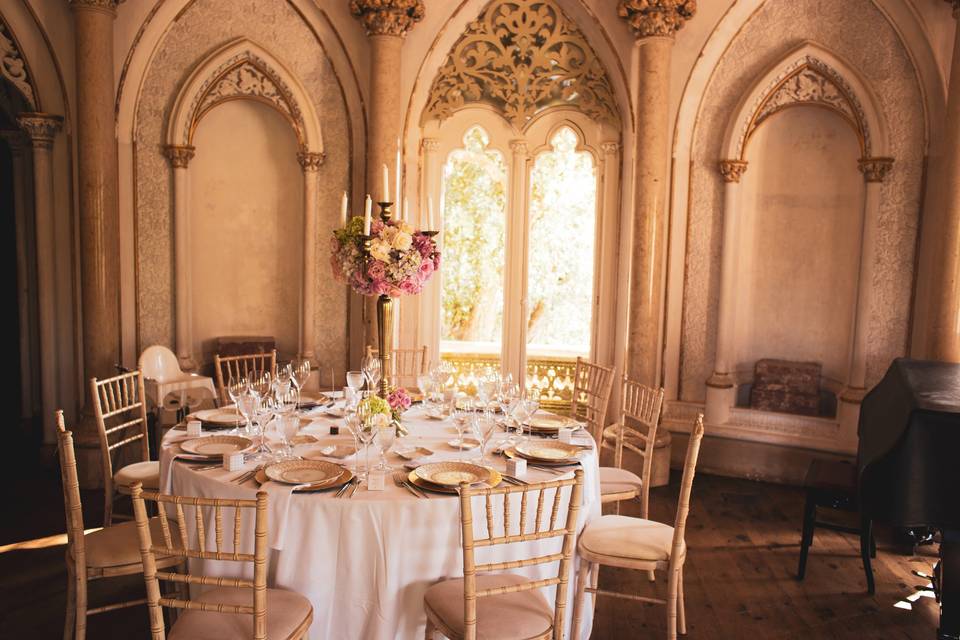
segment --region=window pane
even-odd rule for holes
[[[531,172],[530,225],[528,257],[528,309],[527,326],[528,360],[533,361],[536,356],[569,357],[589,355],[591,340],[597,178],[593,158],[589,152],[577,150],[578,138],[572,129],[564,126],[550,140],[553,149],[538,155]]]
[[[507,170],[501,153],[487,149],[489,137],[481,127],[472,127],[464,137],[464,147],[451,153],[444,168],[443,185],[443,209],[442,320],[441,351],[445,354],[466,354],[494,356],[493,363],[499,362],[502,336],[506,190]]]

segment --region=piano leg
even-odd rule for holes
[[[943,530],[940,551],[939,575],[940,579],[940,627],[938,633],[938,640],[960,640],[960,530]]]
[[[874,540],[872,532],[872,520],[868,517],[862,514],[861,518],[860,539],[860,547],[864,570],[866,577],[868,594],[875,594],[875,589],[874,578],[872,570],[871,558],[874,548]]]

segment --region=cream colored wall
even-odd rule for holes
[[[863,203],[863,178],[857,168],[859,143],[849,124],[833,112],[811,106],[786,109],[763,124],[751,140],[747,156],[749,168],[742,179],[742,203],[737,327],[734,351],[737,370],[750,374],[757,359],[774,358],[822,363],[823,375],[841,384],[847,379],[858,276]]]
[[[288,358],[297,352],[299,295],[301,280],[303,206],[301,189],[291,188],[291,177],[296,179],[301,171],[296,159],[298,143],[290,126],[274,109],[256,101],[232,100],[217,106],[202,119],[193,142],[198,152],[191,164],[190,238],[193,280],[192,321],[196,352],[209,362],[215,352],[215,337],[228,335],[275,336],[281,357]]]

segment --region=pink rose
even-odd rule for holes
[[[432,262],[428,260],[426,260],[420,263],[419,271],[421,278],[425,280],[427,278],[434,272],[434,266]]]
[[[400,288],[403,293],[409,295],[415,295],[419,293],[421,288],[419,284],[416,280],[412,279],[408,279],[401,283]]]
[[[384,223],[380,220],[374,219],[371,223],[371,235],[378,235],[382,232],[384,228]]]
[[[388,402],[391,408],[396,412],[401,412],[411,407],[412,401],[404,388],[398,388],[389,394],[388,398]]]
[[[378,260],[372,260],[368,265],[367,272],[369,277],[374,280],[383,280],[386,276],[386,269],[384,263]]]

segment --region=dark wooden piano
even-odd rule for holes
[[[863,400],[858,428],[859,442],[858,456],[859,496],[862,514],[874,521],[907,528],[930,527],[941,531],[940,560],[934,573],[934,585],[941,610],[939,638],[943,640],[960,640],[960,364],[904,359],[896,359],[879,384],[869,392]]]

